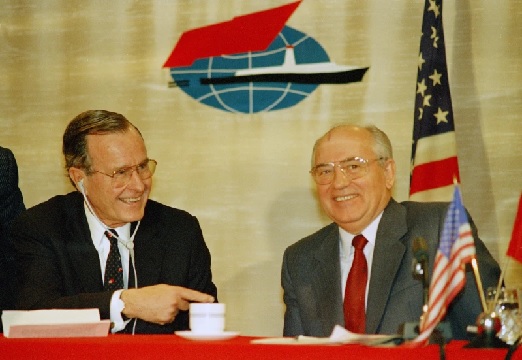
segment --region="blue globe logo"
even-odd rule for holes
[[[321,84],[342,84],[361,81],[368,67],[359,67],[340,65],[330,61],[326,52],[318,42],[311,37],[284,24],[303,0],[299,0],[282,6],[235,17],[231,20],[189,30],[182,34],[164,65],[170,68],[170,73],[173,80],[168,86],[178,87],[185,93],[200,103],[228,112],[249,114],[284,109],[296,105],[308,96]]]
[[[262,81],[227,83],[222,84],[216,83],[202,84],[202,79],[209,78],[233,77],[235,73],[239,70],[282,65],[289,47],[293,48],[295,63],[302,64],[328,62],[329,58],[326,52],[318,42],[309,36],[288,26],[284,26],[282,30],[265,51],[244,53],[201,59],[196,60],[190,67],[178,67],[169,69],[171,76],[177,86],[188,95],[203,104],[228,112],[249,114],[283,109],[291,107],[300,102],[312,93],[320,85],[316,83],[298,83],[294,82]]]

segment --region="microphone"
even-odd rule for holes
[[[413,268],[412,272],[414,278],[422,281],[423,289],[423,300],[424,304],[422,308],[422,314],[419,322],[407,322],[402,325],[402,331],[404,339],[413,339],[420,334],[419,324],[422,324],[423,319],[427,312],[429,296],[429,278],[428,274],[429,254],[429,247],[427,242],[423,237],[418,237],[413,240],[412,248],[413,256]],[[440,322],[433,331],[432,335],[430,337],[430,343],[435,343],[439,344],[443,343],[444,339],[451,339],[452,337],[451,328],[447,322]]]
[[[415,259],[414,262],[414,268],[413,272],[416,278],[420,278],[423,286],[424,300],[425,307],[427,307],[428,301],[429,286],[428,271],[428,264],[429,258],[428,249],[428,245],[425,239],[421,237],[418,237],[413,240],[413,254]]]

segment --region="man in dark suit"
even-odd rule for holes
[[[148,198],[157,161],[148,158],[143,138],[139,130],[122,115],[104,110],[92,110],[80,114],[70,122],[63,136],[63,151],[67,171],[72,183],[79,191],[55,197],[26,211],[13,225],[20,278],[17,302],[18,309],[82,308],[98,308],[102,319],[111,319],[113,332],[121,331],[136,333],[171,333],[176,330],[188,330],[188,307],[190,302],[214,302],[218,292],[212,281],[210,253],[206,245],[197,219],[186,212],[163,205]],[[116,266],[114,277],[104,280],[104,272],[113,266],[106,261],[117,253],[121,259],[121,265]],[[106,290],[118,283],[114,279],[120,276],[122,283],[117,290]],[[118,240],[112,247],[109,238]],[[113,228],[117,233],[107,234]]]
[[[424,302],[423,283],[412,275],[412,263],[414,259],[413,242],[418,237],[426,238],[429,258],[429,273],[431,273],[445,217],[449,203],[435,203],[397,202],[390,196],[395,180],[395,164],[389,139],[383,132],[374,126],[360,127],[349,125],[340,125],[332,129],[316,141],[313,152],[311,173],[317,185],[318,198],[323,209],[334,222],[315,233],[288,247],[284,254],[282,269],[282,283],[286,308],[284,323],[284,335],[329,336],[336,325],[360,321],[361,332],[372,334],[392,334],[400,332],[401,326],[408,322],[419,322]],[[449,307],[446,319],[450,324],[454,339],[466,339],[466,325],[474,324],[482,310],[480,299],[472,269],[466,268],[466,286]],[[367,268],[367,281],[356,286],[362,290],[362,315],[357,318],[343,311],[344,301],[353,295],[352,290],[345,292],[355,253],[352,241],[360,233],[368,240],[363,250]],[[496,286],[500,273],[498,265],[478,236],[476,227],[470,219],[476,250],[476,255],[484,288]]]
[[[13,308],[14,304],[14,263],[12,245],[8,235],[10,231],[11,223],[25,208],[21,191],[18,185],[18,169],[15,157],[10,149],[0,147],[0,290],[0,311]],[[0,332],[2,332],[2,324],[0,321]]]

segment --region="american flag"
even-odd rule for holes
[[[422,31],[418,61],[418,72],[415,101],[412,152],[411,159],[410,200],[423,201],[451,201],[453,183],[455,178],[460,182],[456,149],[455,131],[447,68],[442,17],[442,0],[426,0],[424,8]]]
[[[427,310],[423,315],[420,328],[420,335],[412,342],[419,343],[426,343],[434,329],[445,315],[447,308],[458,293],[461,291],[465,284],[465,273],[464,268],[466,263],[470,262],[475,256],[475,247],[471,229],[464,206],[463,206],[459,187],[455,184],[454,188],[453,199],[449,206],[444,223],[437,253],[434,264],[433,272],[429,290],[429,297]]]

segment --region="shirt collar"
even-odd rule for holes
[[[367,240],[372,245],[372,249],[375,245],[376,235],[377,231],[380,220],[382,217],[383,212],[381,212],[361,233]],[[340,226],[339,229],[341,244],[342,253],[346,254],[350,253],[352,246],[352,241],[354,237],[359,234],[352,234],[343,229]]]
[[[105,238],[104,234],[106,230],[104,226],[100,222],[91,212],[84,203],[84,209],[89,227],[91,238],[96,249],[98,250],[102,245],[102,243]],[[114,228],[118,234],[118,237],[122,239],[127,241],[130,236],[130,223],[127,223],[120,227]]]

